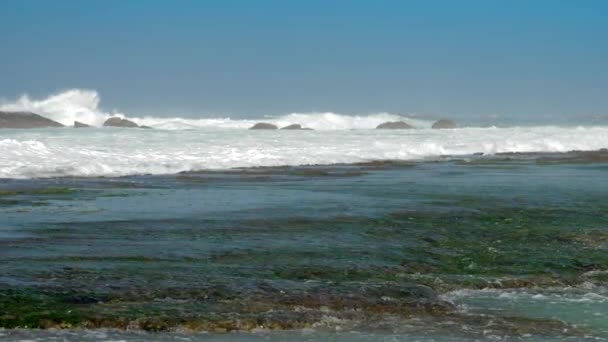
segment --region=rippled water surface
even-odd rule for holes
[[[524,341],[593,340],[608,339],[608,168],[602,152],[552,155],[508,155],[492,157],[464,157],[441,162],[380,162],[331,166],[263,168],[194,172],[163,176],[135,176],[112,178],[0,179],[0,326],[0,340],[139,340],[280,341],[284,340],[375,341],[469,341],[487,338]]]

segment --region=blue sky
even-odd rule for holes
[[[0,98],[11,99],[25,92],[39,98],[69,88],[97,89],[102,97],[102,107],[140,114],[206,116],[218,113],[242,117],[291,112],[328,111],[360,114],[374,112],[422,113],[466,119],[484,120],[493,116],[517,120],[556,119],[578,115],[608,114],[608,1],[579,0],[565,1],[553,0],[371,1],[293,1],[95,0],[87,1],[1,0],[0,8]]]

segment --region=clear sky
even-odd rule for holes
[[[0,98],[11,99],[25,92],[39,98],[69,88],[96,89],[102,96],[102,107],[140,114],[207,116],[217,113],[246,117],[290,112],[329,111],[364,114],[372,112],[425,113],[462,118],[505,117],[522,119],[553,118],[576,115],[608,114],[608,0],[476,0],[366,1],[348,0],[257,1],[117,0],[65,1],[1,0],[0,5]]]

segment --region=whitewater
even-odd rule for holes
[[[110,116],[127,117],[141,125],[152,126],[153,130],[105,128],[74,129],[70,127],[28,130],[0,130],[0,178],[30,178],[76,176],[122,176],[144,174],[170,174],[187,171],[212,170],[246,167],[285,166],[367,162],[378,160],[422,160],[440,157],[513,152],[557,152],[597,150],[608,147],[608,126],[561,127],[553,126],[519,127],[465,127],[447,130],[430,130],[432,122],[400,114],[380,113],[365,115],[352,115],[332,113],[297,113],[253,119],[209,118],[202,119],[166,118],[129,116],[119,112],[105,112],[99,109],[99,95],[94,91],[74,89],[40,100],[34,100],[25,95],[15,101],[0,103],[0,110],[35,112],[68,126],[76,120],[99,127]],[[251,131],[247,129],[260,120],[281,126],[297,123],[315,130],[311,131]],[[408,130],[374,130],[379,123],[396,120],[406,121],[417,128]]]
[[[608,146],[608,128],[593,127],[587,128],[532,127],[528,128],[465,128],[450,130],[436,130],[426,129],[399,131],[355,130],[315,131],[255,131],[231,129],[207,129],[182,131],[166,130],[108,129],[104,128],[84,129],[67,128],[23,131],[11,130],[4,131],[0,140],[0,178],[25,178],[75,176],[120,176],[140,174],[168,174],[186,171],[268,166],[325,164],[365,162],[377,160],[417,160],[443,156],[458,156],[479,153],[490,154],[508,152],[564,152],[574,150],[597,150]]]

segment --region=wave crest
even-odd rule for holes
[[[235,119],[227,117],[205,118],[196,119],[179,117],[166,117],[132,116],[117,112],[106,112],[99,108],[100,97],[97,91],[85,89],[71,89],[40,100],[33,99],[28,95],[23,95],[13,102],[0,104],[0,110],[9,111],[24,111],[39,114],[70,127],[76,120],[94,126],[101,126],[105,120],[112,116],[127,118],[139,124],[159,129],[177,130],[184,129],[205,129],[209,128],[232,129],[246,129],[258,122],[268,122],[283,127],[292,124],[300,124],[305,127],[317,130],[333,130],[372,129],[384,122],[403,120],[418,128],[429,128],[432,122],[410,118],[405,115],[386,113],[374,113],[366,115],[352,115],[329,112],[295,113],[273,117],[269,116],[255,119]]]
[[[9,111],[23,111],[36,113],[67,126],[72,125],[75,120],[97,126],[102,124],[111,115],[117,115],[118,113],[112,114],[101,111],[98,107],[100,100],[99,94],[95,90],[79,89],[72,89],[60,93],[51,95],[45,99],[39,100],[35,100],[31,98],[27,94],[23,95],[13,102],[0,104],[0,110]]]

